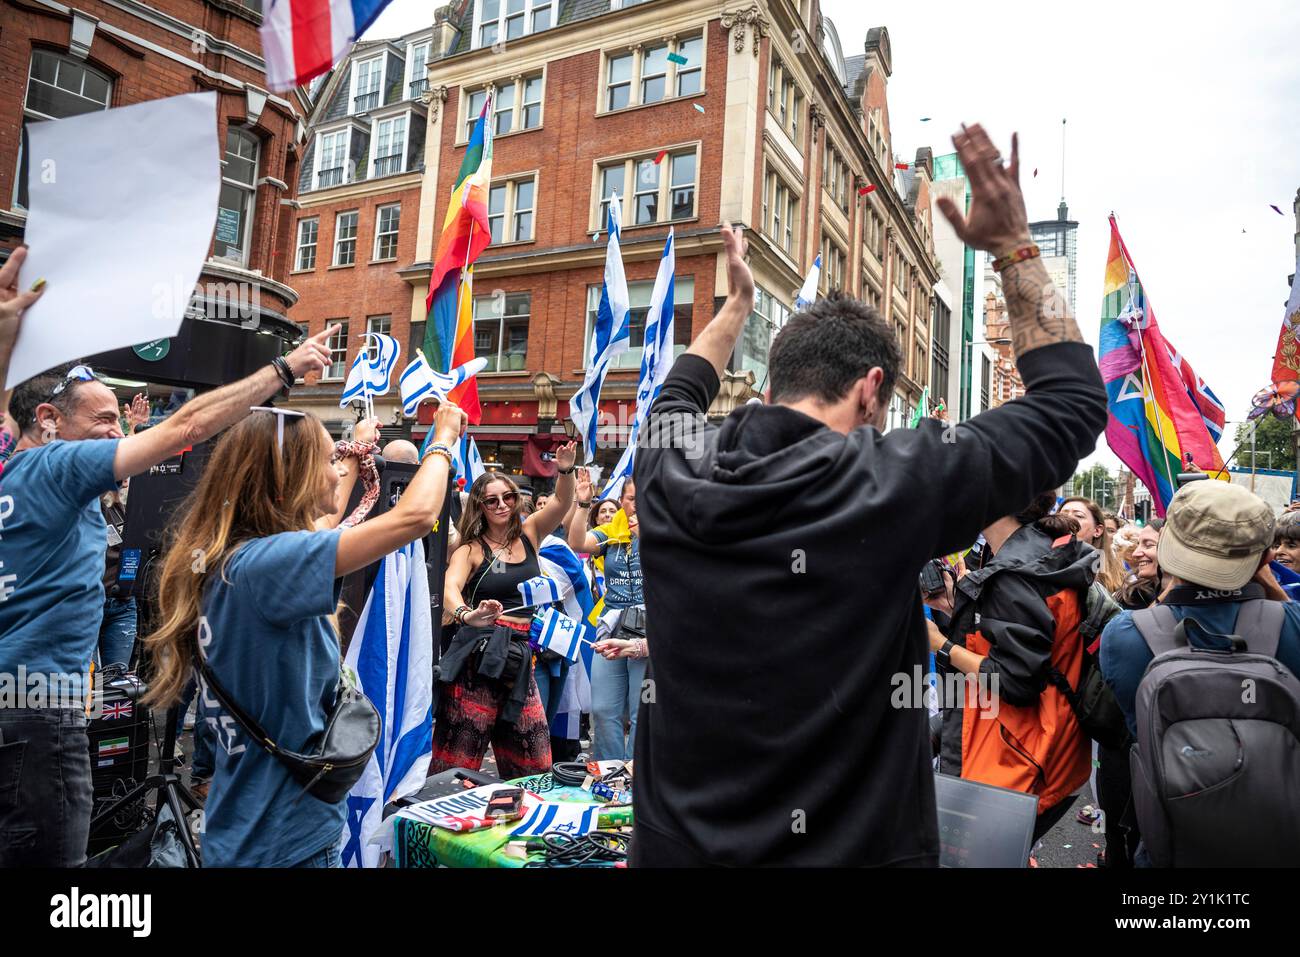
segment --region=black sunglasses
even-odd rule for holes
[[[487,508],[495,508],[503,502],[508,505],[513,506],[518,501],[518,495],[514,492],[508,492],[501,496],[495,495],[487,497],[482,500],[482,504]]]

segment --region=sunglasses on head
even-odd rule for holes
[[[482,500],[482,504],[487,508],[494,509],[503,503],[509,506],[513,506],[517,503],[518,496],[516,492],[508,492],[501,496],[494,495],[486,497]]]
[[[70,369],[63,379],[52,388],[50,394],[51,398],[56,397],[63,393],[73,381],[93,381],[98,378],[89,365],[78,365]]]

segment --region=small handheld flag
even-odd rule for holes
[[[417,356],[403,371],[399,379],[399,388],[403,405],[403,415],[414,416],[421,401],[432,398],[444,401],[449,393],[487,367],[488,361],[486,357],[478,357],[444,374],[432,369],[422,351],[417,349]]]
[[[383,334],[367,333],[366,338],[375,340],[377,347],[373,357],[365,347],[359,351],[351,366],[340,402],[340,407],[345,408],[353,401],[387,393],[390,387],[392,372],[400,355],[400,345],[395,338]]]
[[[517,587],[525,607],[531,607],[550,604],[561,600],[560,590],[557,582],[549,577],[541,575],[520,583]]]
[[[533,645],[541,650],[551,650],[572,662],[578,662],[580,654],[579,644],[584,642],[591,643],[584,635],[586,628],[577,621],[553,608],[547,608],[533,617],[530,629],[530,640]]]

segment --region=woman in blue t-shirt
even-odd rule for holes
[[[341,666],[335,615],[339,579],[426,535],[437,520],[448,485],[452,448],[464,428],[465,415],[451,403],[443,403],[435,416],[435,441],[395,508],[354,527],[316,530],[316,520],[336,512],[339,477],[334,465],[335,444],[317,417],[288,410],[255,411],[228,431],[218,443],[198,485],[186,501],[159,579],[160,629],[147,638],[158,666],[147,699],[152,706],[167,707],[176,701],[194,667],[195,638],[218,681],[237,705],[251,714],[282,747],[301,752],[324,728],[335,703]],[[202,715],[215,739],[216,765],[206,803],[202,847],[205,866],[337,866],[346,802],[326,803],[311,795],[221,707],[200,679]]]
[[[618,499],[619,509],[609,521],[587,531],[580,520],[571,522],[568,543],[576,551],[604,557],[604,609],[599,630],[603,639],[593,646],[600,656],[593,658],[591,675],[592,695],[593,758],[600,760],[632,760],[638,709],[647,668],[649,652],[645,632],[645,616],[634,483],[630,477],[625,480]],[[595,490],[585,469],[579,471],[575,496],[578,509],[591,508]],[[624,715],[628,715],[628,733],[624,735]]]

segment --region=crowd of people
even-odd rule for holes
[[[633,865],[937,865],[941,849],[933,776],[936,772],[1035,796],[1038,839],[1067,813],[1090,780],[1093,798],[1077,815],[1106,836],[1106,866],[1267,863],[1300,855],[1288,787],[1300,772],[1290,702],[1300,670],[1300,609],[1277,579],[1300,561],[1300,509],[1279,519],[1252,493],[1221,481],[1191,481],[1174,496],[1166,519],[1136,525],[1058,490],[1106,424],[1106,398],[1094,356],[1029,239],[1014,142],[1006,163],[978,125],[954,137],[973,192],[968,211],[939,202],[963,242],[997,257],[1025,397],[956,425],[883,431],[902,356],[892,328],[872,307],[834,291],[792,317],[771,345],[768,402],[745,405],[718,423],[706,417],[756,294],[741,229],[722,228],[727,298],[663,383],[631,477],[604,499],[571,443],[557,450],[555,488],[535,500],[508,475],[488,471],[455,498],[459,517],[447,549],[430,773],[481,766],[490,747],[503,779],[545,772],[577,745],[551,734],[571,663],[529,641],[534,606],[521,603],[519,586],[542,574],[542,551],[561,542],[580,558],[598,604],[591,671],[590,758],[635,762]],[[328,328],[249,377],[188,401],[154,424],[137,402],[123,425],[116,395],[86,365],[31,380],[3,396],[0,561],[13,586],[0,605],[0,672],[79,673],[148,657],[150,706],[198,705],[191,774],[204,805],[204,866],[337,867],[345,806],[318,778],[305,784],[238,716],[245,712],[287,749],[321,740],[349,699],[338,619],[341,580],[430,533],[449,498],[465,415],[449,401],[439,404],[427,449],[390,441],[378,458],[416,467],[405,492],[374,513],[378,420],[360,421],[349,439],[336,443],[315,416],[263,403],[329,359]],[[0,865],[82,864],[92,806],[85,714],[69,706],[0,708]],[[157,622],[137,640],[135,604],[114,592],[130,477],[218,435],[201,480],[171,521],[156,594]],[[932,734],[926,709],[894,704],[895,677],[931,672],[960,679]],[[40,292],[17,289],[22,248],[0,269],[0,374],[4,374],[23,313]],[[1243,667],[1253,694],[1224,694]],[[367,489],[349,512],[357,481]]]

